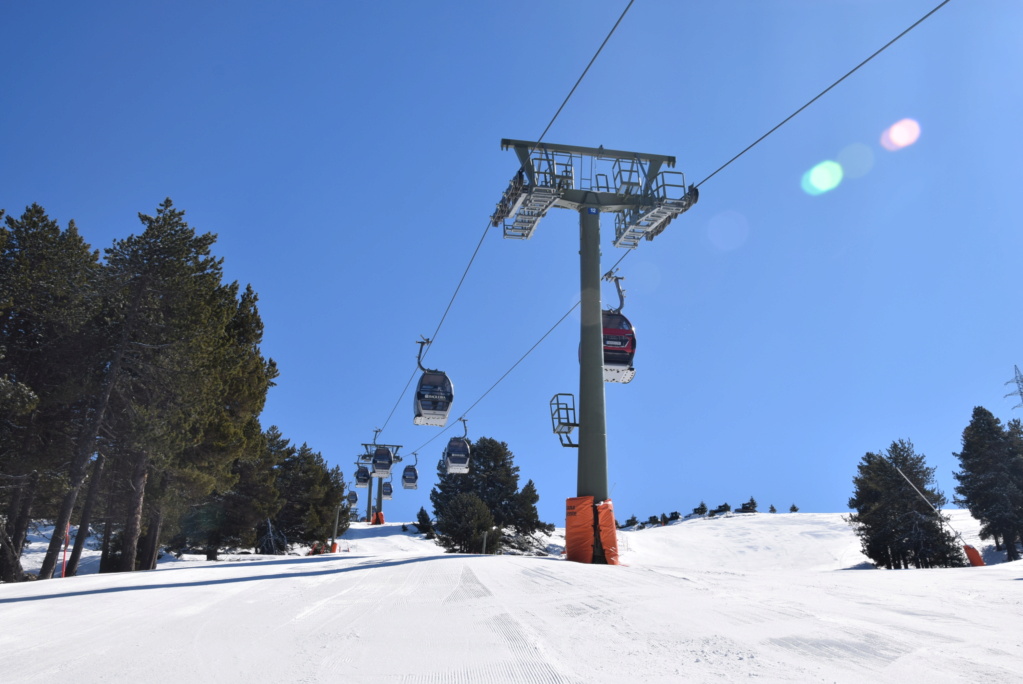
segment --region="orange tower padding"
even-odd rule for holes
[[[600,537],[607,565],[619,565],[619,560],[617,542],[617,531],[612,501],[608,499],[597,505],[597,513]]]
[[[373,513],[370,524],[375,525],[383,525],[385,521],[384,520],[384,515],[382,511]]]
[[[584,563],[591,563],[593,555],[594,530],[593,525],[593,496],[588,496],[568,498],[566,502],[566,556],[569,561]]]
[[[973,546],[966,544],[964,546],[964,550],[972,567],[976,567],[985,566],[984,560],[978,550]]]

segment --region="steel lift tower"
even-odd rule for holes
[[[391,477],[391,469],[394,463],[400,463],[403,459],[397,454],[402,445],[385,445],[376,443],[376,435],[382,430],[376,429],[373,443],[362,443],[366,453],[359,455],[359,462],[366,464],[370,475],[368,483],[367,508],[367,522],[378,525],[377,520],[382,524],[383,504],[383,478]],[[373,512],[373,479],[380,479],[377,488],[376,508],[377,516]]]
[[[675,167],[675,157],[614,150],[502,139],[502,150],[514,149],[520,165],[491,218],[492,227],[503,227],[504,238],[528,240],[550,208],[565,208],[579,212],[580,221],[581,353],[580,360],[577,496],[592,496],[595,503],[609,499],[603,361],[600,243],[600,213],[614,213],[615,225],[614,247],[634,249],[643,237],[652,241],[675,218],[689,209],[698,200],[698,190],[692,184],[687,189],[683,173],[662,169]],[[605,562],[595,526],[594,562]]]
[[[1015,383],[1017,390],[1004,395],[1006,399],[1011,396],[1018,396],[1023,400],[1023,376],[1017,364],[1014,367],[1015,375],[1013,379],[1006,382],[1006,385]],[[1013,409],[1023,407],[1023,402],[1013,407]]]

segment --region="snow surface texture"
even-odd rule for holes
[[[163,562],[157,571],[83,576],[61,580],[0,585],[0,679],[4,682],[396,682],[411,683],[732,681],[751,678],[774,682],[1023,682],[1023,563],[1002,563],[982,568],[894,571],[872,570],[841,514],[722,515],[620,534],[624,567],[582,565],[551,557],[453,555],[394,524],[378,527],[353,524],[336,555],[282,557],[234,555],[213,563],[194,557]],[[980,549],[976,524],[965,511],[952,511],[955,528]],[[26,571],[36,569],[46,545],[37,540],[25,558]]]

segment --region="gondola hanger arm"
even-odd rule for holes
[[[428,369],[423,366],[421,362],[422,355],[424,350],[424,346],[429,345],[433,342],[429,339],[421,335],[421,340],[417,341],[417,344],[419,344],[419,351],[417,357],[417,364],[419,369],[424,372],[428,372]]]
[[[621,286],[620,281],[625,279],[624,277],[615,275],[618,269],[613,269],[604,275],[602,279],[609,281],[613,281],[617,291],[619,299],[619,305],[617,308],[608,310],[612,313],[621,313],[624,307],[625,297],[625,291]]]

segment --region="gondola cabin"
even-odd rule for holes
[[[636,348],[636,338],[634,328],[628,319],[622,313],[605,310],[602,314],[604,366],[604,382],[628,383],[635,377],[635,371],[633,364]]]
[[[374,452],[371,463],[372,467],[372,477],[386,477],[390,476],[391,468],[393,464],[393,454],[389,448],[382,446],[378,446]]]
[[[347,498],[347,503],[351,506],[355,506],[358,502],[358,496],[357,492],[353,491],[349,491]]]
[[[382,482],[381,485],[381,495],[382,499],[387,500],[392,499],[393,494],[393,490],[391,482]]]
[[[409,465],[404,468],[402,476],[402,485],[404,489],[417,489],[418,473],[416,466]]]
[[[447,474],[465,474],[469,472],[470,445],[466,439],[456,437],[450,439],[447,447],[444,453],[444,459]]]
[[[364,488],[368,487],[370,481],[370,477],[369,469],[365,466],[358,466],[355,475],[355,486],[359,488]]]
[[[453,386],[447,375],[443,371],[426,370],[420,378],[414,398],[414,424],[419,425],[445,426],[453,400]]]

